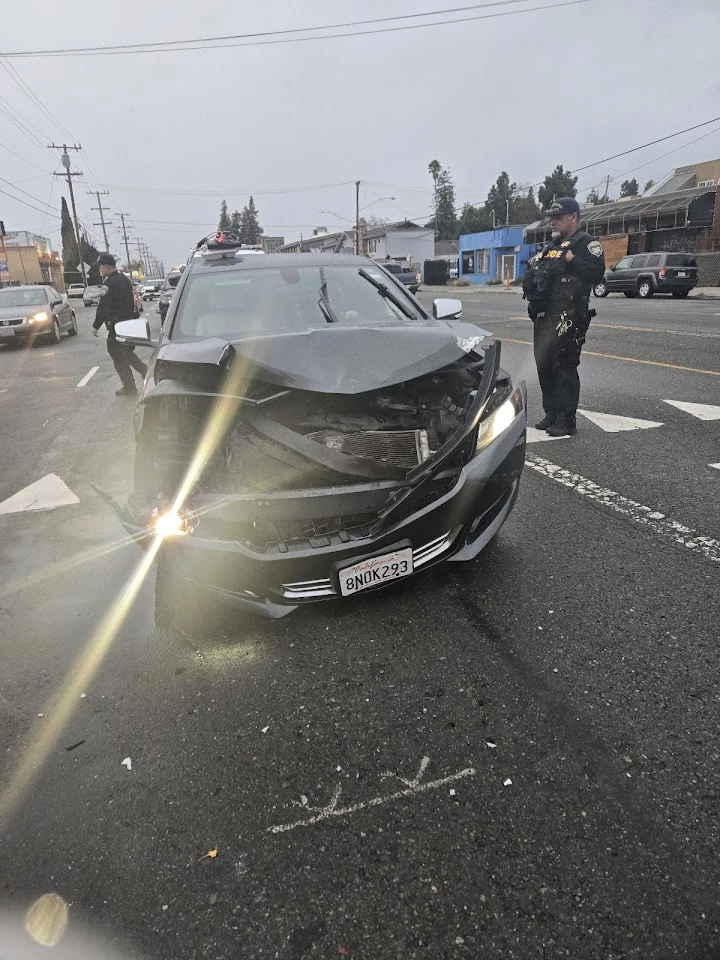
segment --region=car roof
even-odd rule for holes
[[[11,285],[0,288],[0,289],[21,290],[36,290],[40,289],[44,290],[52,287],[52,284],[25,284],[21,285]]]
[[[226,267],[230,266],[240,270],[246,269],[259,270],[273,268],[283,268],[307,266],[352,266],[359,267],[378,266],[370,258],[354,255],[325,253],[271,254],[243,257],[243,250],[238,250],[238,256],[229,256],[220,260],[216,258],[205,260],[202,256],[191,259],[187,269],[193,273],[212,272],[220,262]]]

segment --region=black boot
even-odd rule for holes
[[[542,430],[546,430],[550,427],[554,425],[556,421],[556,416],[554,412],[550,412],[545,414],[544,418],[542,420],[535,424],[535,429]]]
[[[555,424],[547,429],[548,435],[555,437],[572,436],[576,434],[577,430],[575,417],[560,417]]]
[[[123,385],[121,388],[115,391],[116,396],[137,396],[138,391],[134,384],[132,386],[128,385],[127,386]]]

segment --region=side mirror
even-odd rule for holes
[[[461,300],[452,298],[438,298],[433,301],[433,315],[435,319],[447,319],[460,317],[462,313],[463,305]]]
[[[146,319],[140,318],[116,322],[114,326],[115,337],[121,342],[139,346],[155,346],[151,338],[150,333],[149,323]]]
[[[53,307],[60,306],[64,303],[64,299],[56,299],[51,302],[51,306]]]
[[[175,276],[169,276],[167,281],[170,287],[175,287],[178,285],[180,279],[180,275]]]

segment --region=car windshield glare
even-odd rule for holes
[[[189,278],[183,291],[171,338],[206,337],[233,338],[274,332],[323,328],[328,325],[327,308],[340,325],[363,325],[408,323],[422,317],[417,309],[381,268],[368,263],[363,269],[404,305],[402,310],[362,276],[357,265],[267,267],[256,269],[227,269],[222,267]]]
[[[36,290],[17,289],[8,288],[0,291],[0,308],[11,307],[17,307],[38,306],[47,303],[47,299],[44,290],[40,289]]]

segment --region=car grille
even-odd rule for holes
[[[23,317],[19,318],[15,318],[0,320],[0,326],[4,326],[19,325],[25,322],[26,318]]]
[[[431,454],[427,430],[385,431],[367,431],[346,433],[324,430],[307,435],[312,439],[332,449],[344,454],[392,464],[400,467],[411,468],[425,461]]]
[[[284,584],[280,587],[283,598],[293,601],[309,600],[338,595],[330,578]],[[458,526],[439,537],[418,548],[413,550],[413,566],[415,570],[440,557],[452,547],[462,527]]]

